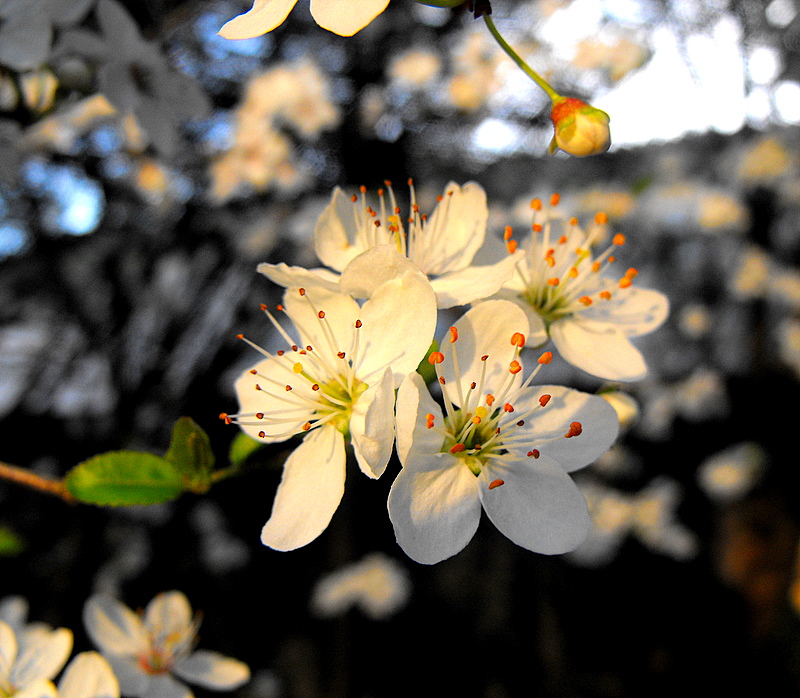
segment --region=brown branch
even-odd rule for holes
[[[75,498],[71,495],[62,481],[43,477],[29,471],[20,467],[0,462],[0,478],[2,478],[48,494],[60,497],[65,501],[72,504],[76,502]]]

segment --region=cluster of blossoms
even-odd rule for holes
[[[616,412],[604,398],[561,386],[534,384],[537,374],[553,359],[550,351],[535,353],[535,369],[525,378],[523,363],[531,348],[546,349],[549,342],[568,362],[602,379],[640,380],[647,372],[642,356],[628,338],[654,330],[667,317],[668,301],[658,292],[634,288],[635,269],[615,278],[608,272],[624,239],[618,234],[603,252],[594,249],[606,236],[606,219],[600,214],[587,232],[557,212],[557,196],[546,206],[534,199],[531,239],[519,246],[508,228],[505,233],[508,255],[491,265],[471,265],[485,239],[488,215],[485,191],[476,183],[448,184],[430,217],[421,212],[410,180],[411,215],[403,218],[390,182],[378,192],[377,206],[370,205],[365,189],[349,197],[338,188],[315,226],[315,250],[326,268],[311,269],[262,263],[258,271],[287,289],[276,313],[286,315],[295,328],[286,328],[269,308],[262,309],[287,346],[271,352],[246,339],[264,358],[236,381],[240,412],[220,416],[263,443],[275,443],[303,434],[303,440],[286,461],[271,516],[262,530],[262,543],[282,551],[307,545],[326,529],[344,492],[348,446],[363,474],[376,479],[384,473],[395,448],[402,467],[391,489],[387,507],[399,545],[415,561],[432,564],[458,553],[475,534],[483,509],[497,528],[518,545],[535,552],[554,554],[571,551],[585,539],[591,525],[586,502],[569,474],[591,463],[611,447],[620,431]],[[440,309],[472,306],[448,329],[437,350],[431,351]],[[426,359],[434,375],[429,389],[418,368]]]
[[[21,597],[7,597],[0,604],[0,696],[26,698],[118,698],[122,695],[146,698],[192,698],[192,692],[173,677],[178,677],[208,689],[229,690],[243,685],[251,677],[247,665],[237,660],[204,650],[193,651],[199,620],[192,616],[188,600],[181,592],[174,591],[157,595],[148,605],[143,618],[112,597],[92,596],[84,606],[84,623],[89,636],[102,652],[84,651],[75,656],[61,675],[57,686],[51,681],[62,669],[72,651],[73,633],[67,628],[53,629],[43,623],[27,623],[27,602]]]

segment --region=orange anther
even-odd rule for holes
[[[428,359],[429,363],[433,365],[441,363],[444,361],[444,355],[440,352],[434,351],[429,355]]]
[[[302,430],[307,431],[309,431],[311,428],[311,422],[307,422],[302,426]]]
[[[571,217],[569,223],[573,226],[577,226],[579,222],[577,218],[575,217]]]
[[[485,400],[487,405],[490,407],[492,406],[495,400],[495,396],[491,394],[487,394],[487,395]]]
[[[631,279],[635,278],[638,274],[638,270],[634,268],[630,268],[626,271],[625,276],[630,279]]]
[[[538,459],[540,455],[540,453],[538,449],[533,449],[527,453],[528,457],[533,457],[534,459]]]
[[[505,403],[503,407],[504,412],[511,413],[515,412],[514,411],[514,407],[509,403]]]
[[[226,423],[224,424],[231,424],[232,420],[231,419],[227,413],[221,413],[219,416],[220,419]]]
[[[453,343],[457,341],[458,337],[458,329],[453,326],[449,328],[450,334],[450,342]]]
[[[545,256],[545,260],[549,267],[554,267],[555,265],[556,260],[555,259],[552,255]]]
[[[476,425],[477,425],[481,424],[482,420],[481,417],[477,416],[472,417],[471,422]]]
[[[619,287],[622,288],[627,288],[631,286],[632,284],[632,280],[628,277],[624,277],[620,279],[619,283]]]
[[[538,359],[538,363],[543,365],[548,364],[552,361],[553,356],[552,352],[548,351],[542,354]]]
[[[494,479],[488,486],[488,490],[492,490],[505,484],[503,480],[501,479]]]
[[[346,354],[345,352],[341,351],[337,353],[338,358],[343,359],[345,358]]]
[[[318,312],[318,316],[320,319],[324,319],[325,317],[325,312],[321,310]]]
[[[311,387],[314,392],[315,390],[315,392],[320,390],[320,388],[319,384],[314,383]]]
[[[434,415],[431,413],[427,413],[426,416],[426,427],[429,429],[433,428],[435,419]]]
[[[455,455],[456,454],[462,452],[466,450],[466,446],[462,443],[455,443],[450,449],[450,453]]]
[[[560,200],[560,194],[556,193],[553,193],[550,199],[550,205],[552,206],[556,206],[559,204]]]
[[[286,384],[285,389],[287,392],[292,391],[292,389],[291,385]]]
[[[481,361],[484,362],[488,359],[488,355],[482,355],[480,358]]]
[[[242,334],[238,334],[237,333],[236,338],[240,340],[244,339],[244,335]]]
[[[260,304],[260,308],[262,311],[266,311],[267,309],[267,305],[265,304]]]
[[[518,248],[518,244],[516,240],[512,239],[511,239],[506,242],[506,244],[507,250],[509,254],[514,254]]]
[[[558,286],[560,282],[559,278],[555,277],[548,279],[547,284],[551,286]]]
[[[569,270],[568,275],[572,278],[577,278],[577,277],[579,273],[578,269],[575,267],[573,267]]]
[[[551,399],[551,395],[549,394],[544,394],[539,397],[539,403],[541,407],[543,407],[547,405]]]
[[[305,296],[306,292],[306,290],[302,287],[298,289],[298,291],[300,296]]]
[[[509,366],[509,372],[514,375],[522,371],[522,366],[517,360],[513,360]]]
[[[351,201],[354,203],[358,202],[357,201],[357,197],[354,193],[351,197]]]
[[[524,347],[525,343],[525,337],[522,333],[514,332],[511,338],[511,344],[520,348]]]
[[[578,299],[578,300],[582,305],[588,306],[592,304],[592,299],[588,296],[583,296]]]
[[[367,190],[366,187],[367,186],[361,185],[359,188],[361,193],[364,194],[365,194]]]
[[[535,198],[530,202],[530,207],[534,210],[541,210],[542,206],[542,202],[539,198]]]
[[[582,432],[582,427],[581,423],[576,421],[570,424],[569,431],[565,434],[565,438],[571,438],[580,435]]]
[[[266,437],[266,433],[264,431],[260,431],[259,430],[258,435],[260,438],[264,438]]]
[[[617,246],[621,246],[625,244],[626,240],[625,236],[621,233],[617,233],[614,237],[613,240],[613,244]]]
[[[258,372],[257,369],[252,369],[248,372],[252,375],[257,375]]]
[[[562,245],[566,243],[568,239],[567,237],[562,235],[559,239],[558,242],[558,244]]]
[[[543,230],[543,226],[538,223],[534,223],[533,222],[532,227],[533,232],[540,232]]]
[[[511,238],[513,233],[512,228],[511,226],[505,226],[504,235],[504,240],[507,240]]]
[[[611,300],[612,296],[611,292],[606,290],[600,292],[599,296],[605,300]]]
[[[607,260],[610,265],[616,261],[616,257],[612,255],[610,255]]]
[[[604,212],[598,212],[594,218],[595,222],[599,225],[607,224],[609,219],[607,214]]]
[[[357,319],[355,323],[355,328],[357,328],[357,329],[362,327],[362,322],[359,320],[361,319]]]

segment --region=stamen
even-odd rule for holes
[[[505,484],[503,480],[501,479],[494,479],[488,486],[488,490],[492,490]]]
[[[540,453],[538,449],[533,449],[527,453],[528,458],[529,457],[534,457],[532,458],[537,459],[540,457]]]
[[[511,336],[511,344],[522,349],[525,345],[525,337],[522,333],[516,332]]]
[[[573,422],[570,424],[569,431],[565,434],[565,438],[571,438],[580,435],[582,432],[582,426],[580,422]]]
[[[545,365],[551,363],[553,356],[552,352],[549,351],[545,352],[539,357],[538,362],[541,365]]]
[[[450,448],[450,453],[454,455],[458,453],[462,452],[466,450],[466,448],[465,444],[461,443],[457,443]]]
[[[426,416],[426,427],[431,430],[434,426],[435,416],[431,413],[427,413]]]
[[[541,407],[545,407],[549,402],[551,399],[551,395],[547,394],[543,394],[543,395],[539,397],[539,402]]]
[[[450,341],[451,343],[455,343],[458,339],[458,332],[457,328],[453,326],[454,327],[450,327]]]

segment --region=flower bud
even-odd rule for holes
[[[550,145],[550,153],[558,148],[574,156],[583,157],[602,153],[609,149],[610,144],[609,117],[607,113],[595,108],[576,98],[562,97],[554,101],[551,116],[555,129],[554,137]]]

